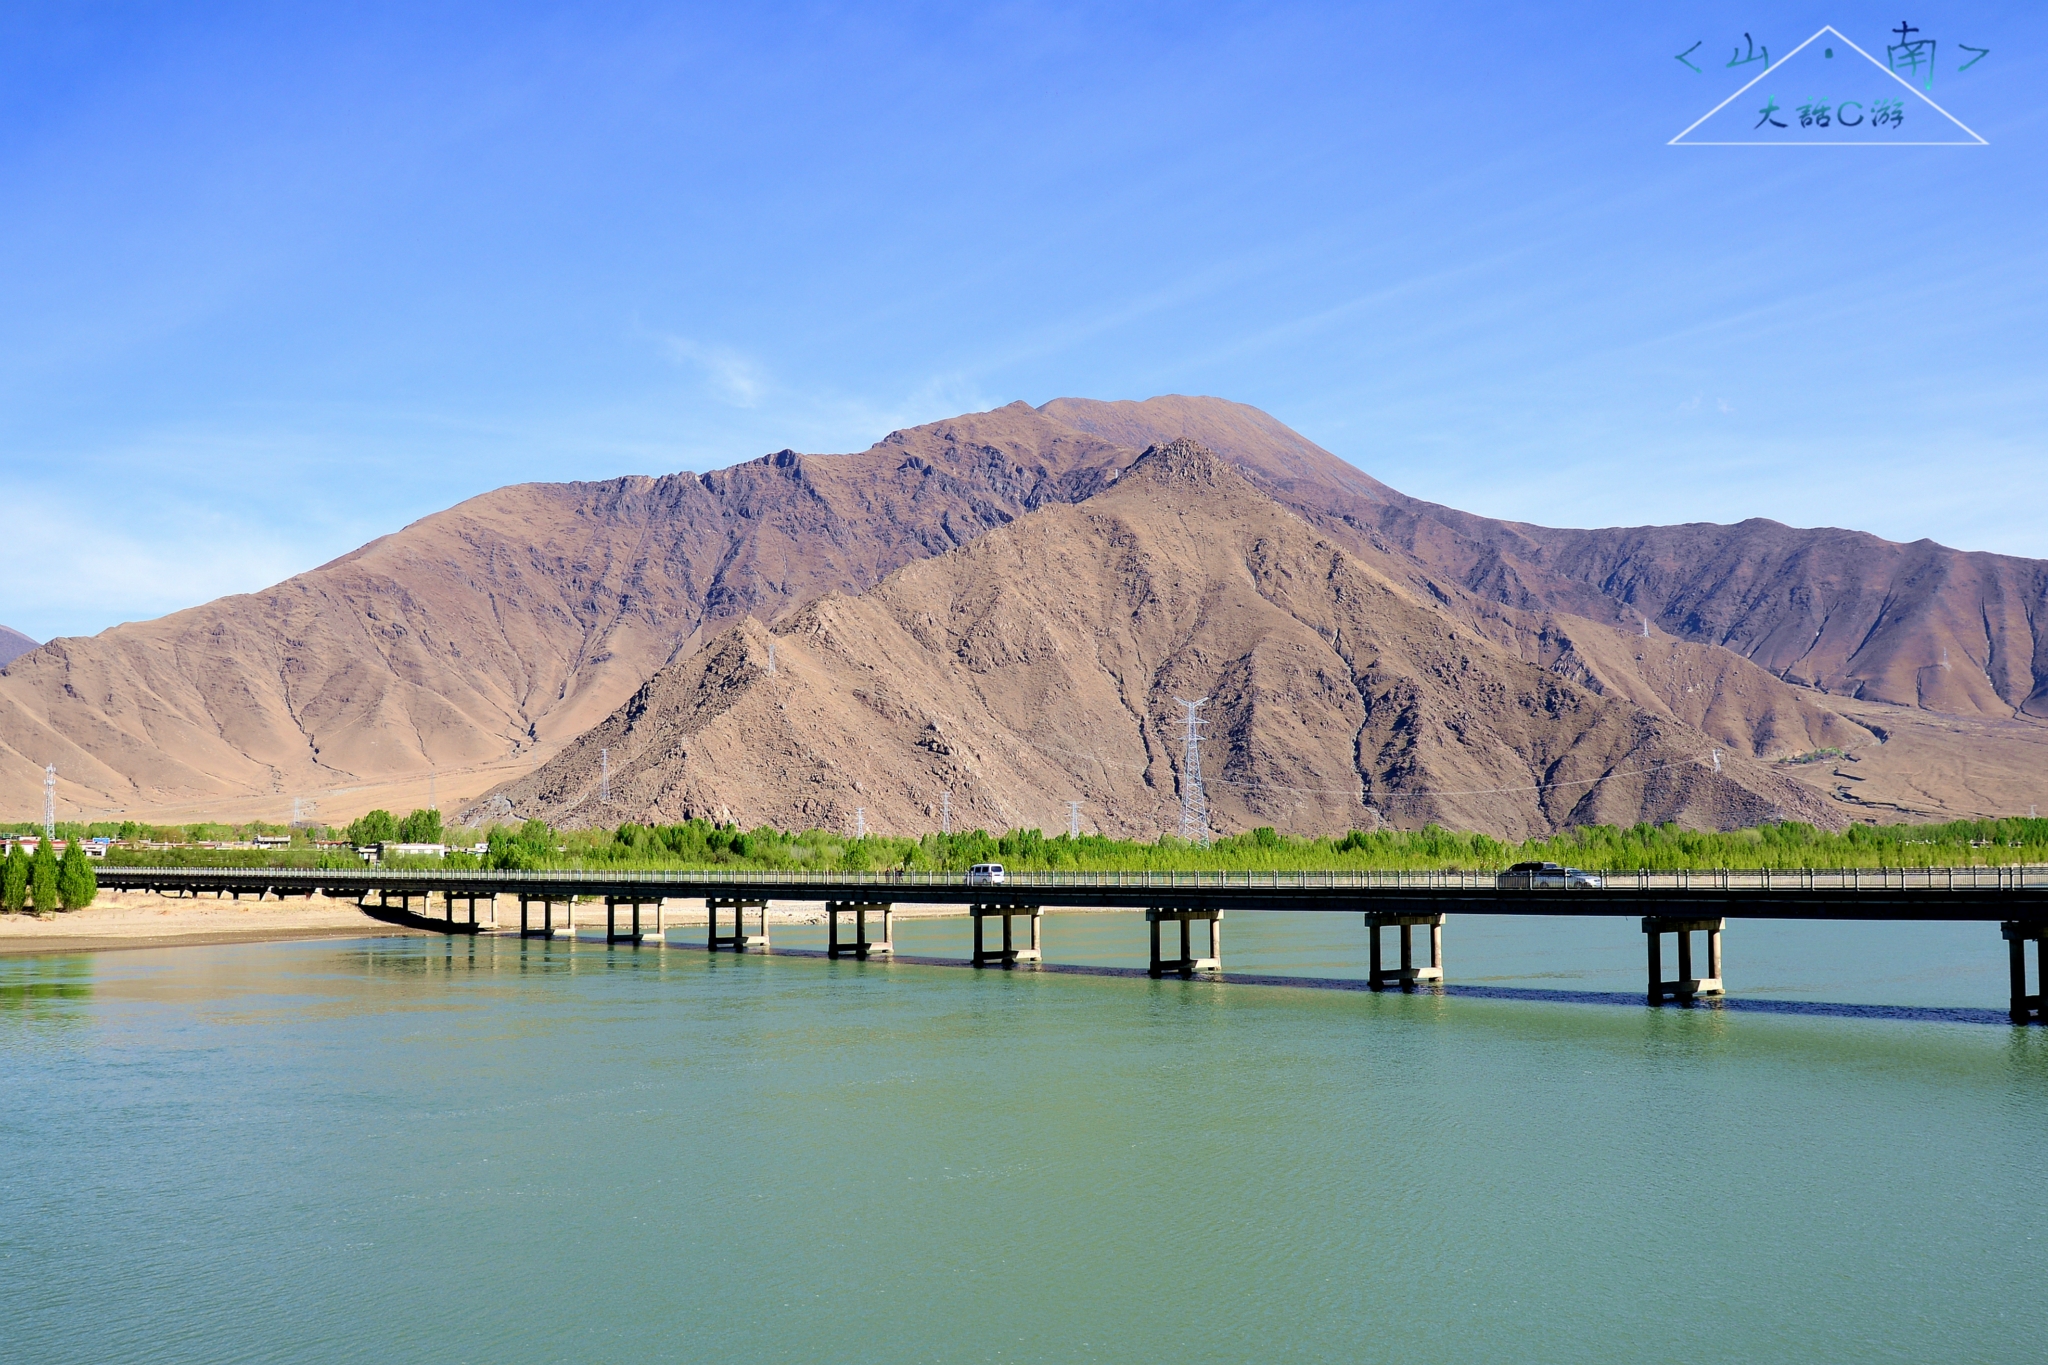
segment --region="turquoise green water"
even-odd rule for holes
[[[554,944],[407,938],[0,960],[1,1360],[1260,1360],[1623,1361],[1698,1355],[1747,1360],[2034,1361],[2048,1327],[2048,1029],[1146,980]],[[1729,974],[1758,995],[1927,1006],[2004,1004],[1996,929],[1899,926],[1771,934],[1730,933]],[[1451,971],[1520,989],[1637,990],[1642,942],[1631,926],[1453,922]],[[1360,938],[1325,920],[1241,916],[1225,926],[1233,968],[1355,976]],[[1143,933],[1130,916],[1051,918],[1053,955],[1129,965]],[[904,950],[937,952],[963,932],[946,923],[904,926]]]

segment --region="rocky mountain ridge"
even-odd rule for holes
[[[275,818],[294,795],[328,795],[322,814],[425,798],[437,773],[443,804],[536,766],[607,715],[655,673],[746,616],[775,623],[831,592],[861,594],[901,566],[960,548],[1034,510],[1099,494],[1150,445],[1194,438],[1351,557],[1505,652],[1758,758],[1870,739],[1845,712],[1877,705],[1969,720],[1992,733],[2039,708],[2047,671],[2035,622],[2048,564],[1769,524],[1566,531],[1487,520],[1402,496],[1254,409],[1221,400],[1169,397],[1134,403],[1060,399],[1036,409],[1020,404],[894,433],[857,456],[772,455],[715,473],[506,488],[466,502],[268,590],[29,651],[0,672],[0,797],[10,806],[39,802],[42,764],[58,763],[60,802],[78,810],[242,810]]]
[[[1066,800],[1082,801],[1093,829],[1147,838],[1175,828],[1182,781],[1176,699],[1207,697],[1209,801],[1219,830],[1263,824],[1305,831],[1441,822],[1520,838],[1591,820],[1671,820],[1718,827],[1780,816],[1836,825],[1848,818],[1817,794],[1745,756],[1714,757],[1712,739],[1690,725],[1590,689],[1488,642],[1368,563],[1362,563],[1201,445],[1185,439],[1150,449],[1105,490],[1078,504],[1049,503],[951,553],[912,563],[862,595],[830,594],[767,629],[749,620],[656,674],[626,704],[533,773],[502,785],[464,813],[470,821],[539,817],[561,825],[708,818],[795,827],[922,829],[936,821],[943,796],[963,824],[1057,826]]]

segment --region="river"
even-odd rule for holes
[[[1169,980],[506,940],[391,938],[0,959],[1,1357],[9,1361],[1131,1361],[1626,1361],[1698,1355],[1744,1360],[2033,1361],[2048,1333],[2048,1031],[2003,1026],[2004,957],[1995,926],[1731,924],[1728,1007],[1643,1008],[1641,936],[1632,922],[1454,919],[1445,934],[1451,991],[1411,995],[1331,988],[1363,973],[1363,933],[1351,917],[1239,914],[1225,921],[1232,973],[1319,978],[1321,987]],[[1107,968],[1142,966],[1144,926],[1134,915],[1048,915],[1048,957]],[[965,924],[899,921],[905,954],[963,955]],[[777,948],[818,948],[822,930],[777,928]]]

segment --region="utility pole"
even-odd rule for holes
[[[46,767],[45,784],[45,805],[44,816],[45,838],[53,844],[55,836],[55,797],[56,769],[53,762]],[[39,901],[38,910],[42,909]]]
[[[1176,698],[1177,703],[1186,708],[1180,837],[1204,848],[1209,846],[1209,823],[1199,757],[1199,728],[1207,723],[1199,718],[1198,709],[1210,699],[1206,697],[1195,701]]]
[[[599,797],[601,804],[609,805],[610,801],[609,780],[608,748],[601,748],[601,772]]]
[[[1082,803],[1078,801],[1068,801],[1070,814],[1069,833],[1070,839],[1078,840],[1079,835],[1079,813]]]
[[[941,807],[942,829],[943,834],[950,836],[951,832],[950,797],[950,790],[942,792]]]

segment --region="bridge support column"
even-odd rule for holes
[[[755,947],[765,951],[771,950],[767,920],[768,902],[764,899],[734,898],[707,898],[708,928],[707,949],[713,952],[728,948],[739,953]],[[759,912],[760,934],[751,936],[745,932],[745,911],[756,908]],[[733,911],[732,933],[722,935],[719,931],[720,909],[729,908]]]
[[[1721,972],[1721,935],[1725,925],[1724,918],[1697,919],[1645,916],[1641,923],[1647,946],[1648,1002],[1660,1005],[1667,997],[1687,1004],[1700,995],[1721,995],[1725,993]],[[1692,973],[1692,935],[1695,931],[1707,933],[1708,962],[1706,976],[1695,978]],[[1662,936],[1667,933],[1676,935],[1678,977],[1673,980],[1664,980],[1662,969]]]
[[[648,903],[644,898],[633,896],[624,897],[608,895],[607,899],[606,942],[660,943],[664,937],[661,926],[650,932],[642,932],[641,907]],[[631,929],[624,934],[617,931],[617,911],[622,906],[629,906],[631,913]],[[659,921],[661,901],[655,900]]]
[[[1008,968],[1024,963],[1042,962],[1041,911],[1040,906],[992,905],[975,903],[970,905],[969,912],[972,922],[972,947],[970,965],[979,968],[993,965]],[[988,948],[985,937],[985,920],[999,917],[1002,927],[1001,948]],[[1013,934],[1012,920],[1018,918],[1028,919],[1029,939],[1027,947],[1017,947]]]
[[[574,896],[562,897],[550,895],[534,896],[521,892],[519,896],[520,904],[520,933],[522,937],[535,937],[574,936]],[[529,906],[536,903],[540,904],[543,910],[541,923],[538,928],[530,925]],[[558,925],[554,922],[553,910],[558,900],[565,904],[567,912],[566,924]]]
[[[487,897],[473,891],[458,892],[448,889],[444,893],[446,930],[451,933],[461,930],[474,934],[480,929],[476,906],[479,899],[490,899],[494,904],[495,896]],[[466,925],[456,917],[456,906],[458,899],[466,903],[467,913]],[[431,906],[431,895],[427,902]]]
[[[1221,973],[1220,923],[1223,913],[1221,909],[1153,906],[1146,909],[1150,940],[1150,961],[1148,974],[1156,979],[1171,971],[1187,978],[1197,972]],[[1173,923],[1179,926],[1179,957],[1170,959],[1161,957],[1161,925],[1165,923]],[[1191,942],[1191,923],[1205,920],[1209,926],[1209,955],[1204,957],[1195,957]]]
[[[2002,935],[2008,943],[2011,993],[2010,1016],[2014,1024],[2048,1023],[2048,923],[2038,922],[2006,921],[2001,926]],[[2035,945],[2035,992],[2028,993],[2024,948],[2030,940]]]
[[[1442,982],[1442,936],[1443,914],[1423,915],[1386,914],[1367,912],[1363,919],[1369,935],[1369,962],[1368,987],[1375,991],[1392,987],[1412,989],[1419,983]],[[1381,929],[1399,927],[1399,968],[1389,969],[1383,966]],[[1414,964],[1412,934],[1418,926],[1429,929],[1428,964],[1419,967]]]
[[[830,959],[848,955],[863,960],[875,955],[893,955],[893,903],[827,901],[826,906],[828,933],[827,955]],[[852,942],[841,942],[839,917],[843,912],[853,916],[854,937]],[[881,938],[870,940],[867,932],[868,916],[872,913],[880,916]]]

